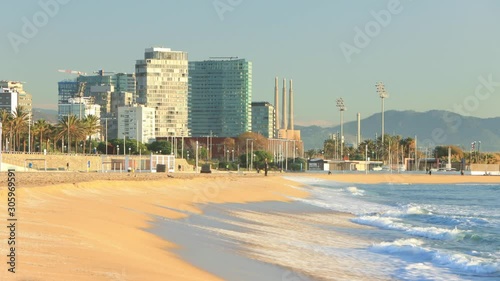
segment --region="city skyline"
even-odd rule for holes
[[[0,70],[0,79],[28,82],[23,86],[33,97],[33,107],[57,108],[57,82],[77,77],[68,74],[58,73],[56,69],[72,69],[88,73],[100,69],[118,72],[134,73],[135,60],[142,57],[145,48],[159,46],[187,52],[191,62],[215,56],[239,56],[253,62],[253,101],[265,101],[273,103],[274,80],[276,76],[295,80],[295,124],[339,125],[340,121],[335,103],[336,99],[343,98],[348,108],[344,117],[346,122],[355,120],[358,111],[365,117],[380,112],[380,101],[374,84],[383,80],[390,96],[385,102],[385,110],[406,110],[425,111],[434,109],[447,110],[467,116],[486,118],[499,116],[496,105],[500,104],[500,66],[495,63],[500,57],[499,39],[493,36],[500,20],[495,16],[500,9],[500,3],[493,1],[417,1],[390,1],[350,2],[346,1],[303,3],[217,0],[193,5],[191,1],[176,2],[174,10],[169,2],[135,3],[120,6],[114,2],[45,0],[3,4],[18,12],[6,14],[2,20],[4,39],[0,41],[4,64],[10,67]],[[97,20],[90,21],[83,15],[90,15]],[[133,21],[125,20],[131,17],[138,19]],[[175,28],[182,21],[182,28]]]

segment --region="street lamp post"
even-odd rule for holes
[[[123,134],[124,138],[123,149],[123,155],[126,155],[126,136],[127,135]]]
[[[129,152],[129,155],[131,155],[131,147],[128,148]]]
[[[250,167],[253,171],[253,154],[254,156],[253,151],[253,140],[251,143],[251,162]]]
[[[227,162],[229,162],[229,150],[228,149],[226,154],[227,156]]]
[[[369,173],[368,172],[368,166],[369,168],[368,163],[368,145],[365,145],[365,174]]]
[[[31,113],[28,113],[28,153],[32,152],[31,151]]]
[[[381,104],[382,108],[381,113],[382,117],[381,125],[381,129],[382,137],[381,135],[382,145],[384,145],[384,99],[388,97],[388,95],[385,89],[383,82],[379,82],[375,85],[378,93],[379,93],[379,97],[381,98]]]
[[[234,162],[234,149],[232,149],[232,162]]]
[[[119,155],[119,145],[117,145],[117,150],[116,154]]]
[[[478,160],[476,161],[479,165],[481,160],[480,151],[481,141],[478,141],[478,150],[477,154]]]
[[[341,129],[340,144],[340,156],[342,160],[343,158],[343,147],[344,141],[343,122],[343,113],[346,109],[344,102],[342,98],[338,98],[340,99],[337,99],[337,107],[339,108],[340,114]]]
[[[196,141],[195,159],[195,171],[198,172],[198,151],[199,143],[200,142]]]
[[[249,157],[248,150],[248,141],[251,140],[252,142],[252,146],[253,148],[253,139],[249,138],[247,138],[246,141],[246,155],[245,159],[246,157],[246,163],[247,169],[249,172],[249,168],[248,157]],[[252,148],[252,153],[253,153],[253,149]]]
[[[68,139],[68,148],[67,152],[69,156],[70,152],[70,147],[71,149],[70,142],[70,114],[68,114],[67,117],[67,123],[68,127],[67,129],[68,137],[67,135]]]

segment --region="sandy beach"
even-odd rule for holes
[[[169,177],[165,174],[112,174],[63,172],[59,173],[17,173],[16,210],[17,225],[16,242],[16,274],[9,273],[5,262],[1,263],[0,280],[221,280],[220,278],[190,264],[173,252],[180,246],[162,239],[148,231],[155,216],[171,219],[181,219],[187,217],[187,212],[200,214],[203,210],[202,205],[206,203],[241,203],[274,201],[289,202],[291,197],[304,198],[309,195],[298,183],[287,180],[283,176],[295,176],[317,178],[343,182],[368,183],[390,182],[399,183],[451,183],[462,182],[499,183],[500,177],[480,177],[454,175],[352,174],[273,174],[267,178],[260,174],[214,174],[205,176],[190,174],[174,174]],[[7,188],[6,179],[4,186],[0,187],[0,200],[5,206],[0,214],[0,221],[7,225]],[[6,231],[1,231],[0,236],[0,255],[5,258],[8,253]],[[338,214],[336,218],[344,224],[349,220],[349,216]]]
[[[170,252],[176,245],[163,240],[147,231],[154,216],[178,219],[187,215],[174,210],[200,212],[196,205],[208,202],[221,203],[232,202],[239,203],[269,200],[288,201],[286,196],[303,197],[308,193],[288,186],[292,183],[279,177],[246,177],[229,176],[195,177],[187,175],[178,179],[155,175],[138,176],[67,173],[17,173],[16,212],[17,222],[16,245],[17,265],[15,274],[8,273],[5,261],[0,271],[0,280],[221,280],[188,264]],[[2,230],[0,255],[4,257],[8,254],[6,232]],[[0,190],[0,202],[7,202],[7,189],[3,186]],[[0,220],[6,223],[7,213],[5,205],[4,212],[0,213]],[[46,186],[37,187],[36,181]],[[54,185],[45,185],[53,182],[59,182]],[[67,183],[60,183],[64,178]]]

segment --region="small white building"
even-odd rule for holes
[[[118,138],[126,137],[130,139],[134,139],[144,143],[146,142],[150,143],[155,140],[155,109],[141,105],[134,105],[132,106],[126,106],[118,107]]]

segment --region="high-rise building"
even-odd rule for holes
[[[100,105],[94,104],[91,98],[87,97],[78,97],[76,98],[72,98],[68,99],[67,103],[58,104],[58,118],[61,119],[65,116],[71,115],[75,115],[78,119],[82,119],[89,115],[93,115],[100,119]]]
[[[107,75],[102,72],[97,75],[88,75],[90,76],[82,75],[77,77],[77,82],[81,82],[86,83],[86,87],[84,92],[84,96],[90,96],[91,92],[92,86],[113,86],[114,90],[119,92],[121,91],[134,93],[135,95],[136,89],[136,81],[135,74],[118,73],[111,75]]]
[[[9,81],[4,80],[0,81],[0,89],[7,89],[11,90],[8,92],[16,92],[17,94],[16,106],[21,106],[24,110],[30,114],[32,113],[32,95],[28,93],[23,89],[23,85],[22,82],[16,81]]]
[[[190,112],[189,119],[189,125],[192,136],[204,136],[209,135],[221,137],[233,137],[252,130],[252,112],[251,108],[252,88],[252,63],[244,59],[237,59],[230,58],[222,60],[212,60],[189,62],[189,108]]]
[[[180,51],[173,51],[168,48],[161,48],[155,47],[146,49],[144,59],[136,61],[137,98],[137,102],[155,109],[155,137],[182,136],[189,136],[188,119],[188,53]]]
[[[274,106],[267,102],[251,102],[252,110],[252,132],[260,134],[267,138],[273,138],[275,130],[274,126],[275,124],[275,113]]]
[[[75,98],[83,96],[83,92],[85,91],[85,86],[86,84],[82,82],[78,82],[69,80],[64,80],[66,81],[62,81],[58,82],[58,103],[61,104],[68,103],[68,99]]]
[[[94,100],[95,104],[96,104],[100,105],[101,113],[100,115],[103,117],[108,116],[111,110],[111,100],[112,94],[114,91],[114,86],[110,85],[92,85],[94,86],[90,86],[90,92],[89,96]]]
[[[123,106],[118,108],[118,137],[122,137],[124,136],[130,139],[138,140],[140,142],[153,142],[155,139],[155,113],[153,108],[144,107],[143,105],[135,105],[133,106]]]

